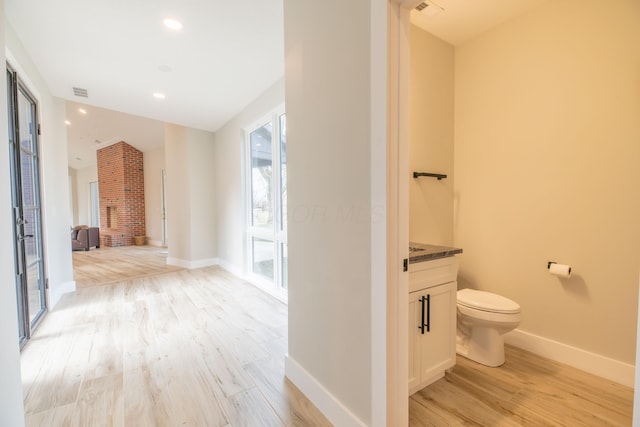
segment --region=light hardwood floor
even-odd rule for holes
[[[463,425],[484,426],[632,426],[633,389],[535,355],[515,347],[506,346],[506,363],[498,368],[486,367],[459,356],[455,367],[442,379],[410,397],[410,426],[459,426]]]
[[[154,270],[164,254],[156,248],[137,247],[74,253],[74,263],[90,270],[86,257],[101,257],[93,272],[83,271],[93,284],[64,297],[54,311],[48,314],[22,353],[22,368],[27,426],[276,426],[331,426],[329,422],[284,376],[283,360],[287,347],[287,309],[285,305],[225,271],[214,267],[166,272]],[[412,396],[410,400],[410,426],[631,426],[633,390],[512,347],[507,347],[507,363],[501,368],[488,368],[459,357],[457,366],[444,378]],[[146,271],[143,259],[131,260],[132,251],[144,250],[150,262]]]
[[[194,270],[183,270],[133,278],[101,286],[86,287],[71,295],[65,295],[57,307],[48,314],[21,355],[27,426],[234,426],[331,426],[325,417],[284,376],[284,357],[287,347],[287,309],[285,305],[215,266]],[[112,255],[129,252],[112,250]],[[102,258],[112,266],[118,264]],[[97,252],[77,253],[81,256]]]
[[[183,268],[166,264],[167,254],[166,248],[162,248],[150,246],[130,246],[111,248],[113,247],[103,247],[86,251],[72,251],[73,257],[74,278],[78,289],[111,283],[119,281],[173,271],[181,270]]]

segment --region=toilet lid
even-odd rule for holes
[[[495,294],[487,292],[468,289],[464,289],[457,291],[457,303],[464,306],[478,310],[500,313],[516,313],[520,312],[520,306],[515,302],[505,297]]]

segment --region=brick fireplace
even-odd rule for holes
[[[143,153],[125,142],[121,141],[97,151],[97,157],[100,205],[100,232],[101,246],[125,246],[134,244],[136,236],[145,236],[144,172],[143,167]]]

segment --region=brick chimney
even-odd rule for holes
[[[145,236],[144,177],[143,164],[143,153],[125,142],[122,141],[107,147],[97,150],[97,162],[100,204],[100,224],[101,246],[125,246],[134,244],[136,236]]]

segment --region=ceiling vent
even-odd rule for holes
[[[420,12],[421,12],[427,16],[434,16],[445,10],[444,8],[432,1],[424,1],[418,5],[415,9]]]
[[[73,92],[75,96],[81,97],[88,98],[88,93],[87,89],[75,87],[73,87]]]

